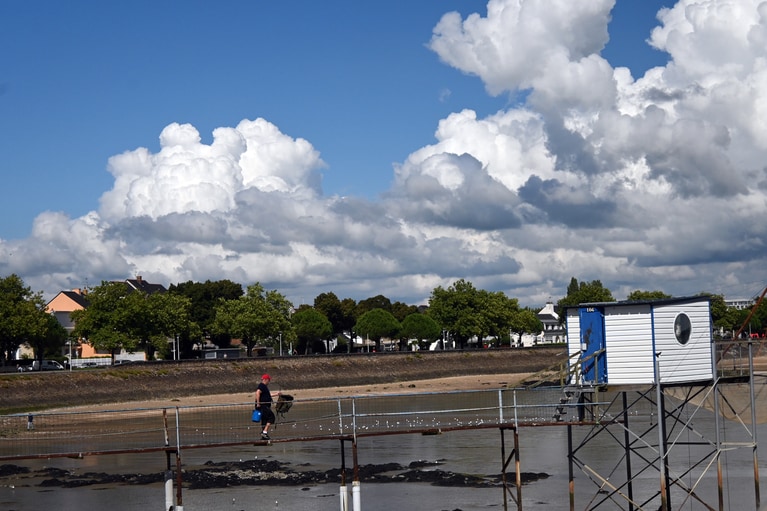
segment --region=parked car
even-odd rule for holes
[[[37,371],[42,370],[42,371],[57,370],[64,370],[64,368],[59,362],[52,360],[43,360],[42,363],[36,359],[31,366],[33,371]]]

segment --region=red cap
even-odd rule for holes
[[[261,378],[263,380],[271,380],[271,378],[269,374],[263,374]]]

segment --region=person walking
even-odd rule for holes
[[[261,412],[261,423],[262,427],[261,440],[270,440],[269,429],[275,420],[275,416],[271,409],[273,401],[272,395],[268,387],[272,377],[268,374],[263,374],[257,388],[255,395],[255,408]],[[279,396],[279,391],[274,395]]]

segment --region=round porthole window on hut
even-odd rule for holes
[[[691,333],[691,322],[688,316],[684,313],[680,313],[676,318],[674,324],[674,331],[676,339],[680,344],[685,345],[689,340]]]

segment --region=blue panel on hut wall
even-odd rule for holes
[[[607,382],[607,368],[605,346],[604,311],[598,307],[584,307],[579,310],[580,322],[580,329],[582,356],[582,372],[584,382],[602,384]]]

